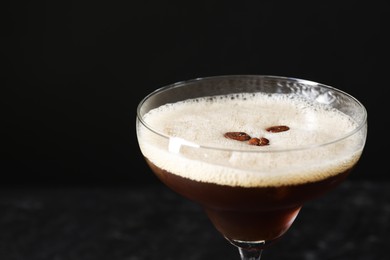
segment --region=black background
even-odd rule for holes
[[[18,1],[8,1],[2,6],[1,55],[0,85],[1,123],[0,169],[1,185],[109,185],[123,184],[135,185],[155,182],[140,153],[135,135],[135,120],[137,103],[148,93],[162,86],[179,81],[200,77],[229,74],[268,74],[308,79],[336,87],[350,93],[367,107],[369,128],[366,149],[352,178],[378,181],[389,180],[386,164],[386,152],[390,144],[386,127],[388,123],[388,87],[389,9],[384,1],[337,1],[334,5],[328,1],[158,1],[141,1],[54,1],[25,3]]]

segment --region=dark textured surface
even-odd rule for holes
[[[45,187],[3,188],[0,197],[0,259],[59,260],[70,259],[74,260],[105,259],[115,260],[170,259],[216,259],[239,260],[238,253],[211,225],[203,212],[197,205],[182,198],[161,185],[133,187],[71,187],[49,188]],[[264,251],[262,259],[298,259],[302,260],[329,259],[373,259],[377,260],[388,259],[388,245],[387,234],[390,230],[390,183],[380,183],[348,181],[323,197],[307,203],[284,238],[272,247]]]

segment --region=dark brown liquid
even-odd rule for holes
[[[187,198],[200,204],[204,209],[217,230],[227,238],[244,241],[258,241],[263,240],[268,243],[274,241],[280,237],[286,232],[293,222],[304,202],[320,195],[333,188],[346,178],[351,169],[336,175],[320,181],[294,185],[289,185],[277,187],[236,187],[211,183],[199,182],[170,173],[155,166],[154,164],[147,160],[152,170],[161,181],[176,192]]]

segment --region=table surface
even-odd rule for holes
[[[76,260],[103,259],[107,260],[178,259],[214,259],[239,260],[238,251],[217,232],[198,205],[179,196],[162,185],[152,185],[139,186],[55,187],[24,187],[2,188],[0,199],[0,258],[6,260],[21,259],[36,260],[60,260],[69,259]],[[283,238],[272,247],[265,250],[262,259],[298,259],[302,260],[329,259],[373,259],[377,260],[388,259],[389,240],[387,236],[390,230],[390,182],[346,181],[334,190],[322,197],[306,203],[292,226]]]

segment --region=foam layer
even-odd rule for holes
[[[158,167],[183,177],[199,181],[226,185],[250,187],[257,186],[277,186],[317,181],[340,173],[352,167],[360,157],[365,139],[364,133],[356,134],[341,141],[311,149],[296,150],[280,152],[281,149],[291,149],[329,143],[342,137],[356,128],[356,123],[349,117],[337,111],[318,104],[313,104],[296,96],[282,95],[264,95],[259,93],[196,99],[165,105],[150,111],[144,118],[145,122],[154,129],[171,138],[165,138],[150,131],[141,124],[138,124],[138,138],[143,155]],[[267,146],[252,146],[247,143],[225,138],[223,133],[232,131],[245,132],[253,137],[266,137],[271,143]],[[276,125],[288,125],[290,130],[278,133],[268,133],[265,128]],[[236,150],[222,150],[198,148],[202,145]]]

